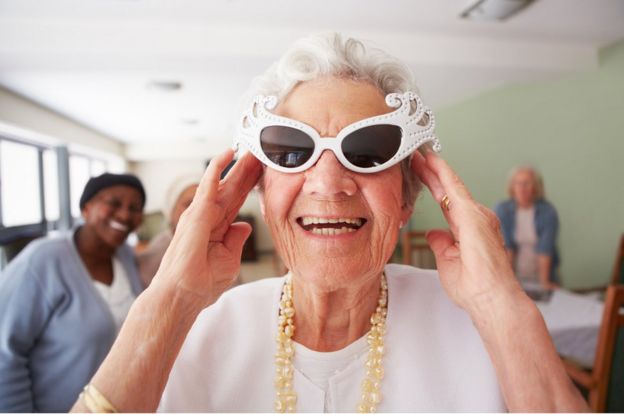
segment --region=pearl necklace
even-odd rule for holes
[[[292,339],[295,330],[294,321],[295,310],[293,304],[293,291],[291,278],[289,275],[283,287],[279,308],[277,341],[277,351],[275,355],[276,373],[275,385],[276,391],[275,407],[276,412],[295,412],[297,396],[293,388],[293,381],[294,369],[292,363],[294,356],[294,343]],[[370,331],[367,335],[367,341],[369,348],[365,366],[366,375],[361,385],[362,393],[361,400],[357,407],[358,413],[375,412],[382,398],[381,391],[381,381],[384,375],[382,360],[384,349],[384,342],[383,337],[386,330],[385,324],[387,313],[387,283],[385,274],[382,274],[380,293],[377,307],[370,320],[372,326]]]

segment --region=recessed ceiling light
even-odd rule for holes
[[[194,126],[199,124],[199,120],[195,118],[184,118],[180,120],[180,123],[189,126]]]
[[[183,84],[179,81],[165,80],[153,80],[147,83],[148,90],[151,89],[166,92],[174,92],[182,89]]]
[[[461,13],[460,17],[470,20],[493,21],[501,21],[506,19],[517,13],[534,1],[532,0],[478,0]]]

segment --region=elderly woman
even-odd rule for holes
[[[520,166],[510,172],[507,189],[510,199],[500,203],[495,207],[495,211],[500,221],[506,249],[511,259],[517,276],[525,287],[529,289],[536,287],[546,290],[552,289],[558,286],[559,282],[557,271],[559,263],[559,257],[556,245],[556,241],[559,225],[557,213],[553,205],[545,199],[543,181],[541,176],[537,170],[530,166]]]
[[[256,83],[254,92],[259,94],[242,117],[238,140],[251,151],[242,156],[223,181],[218,178],[233,156],[232,150],[219,155],[208,167],[193,202],[182,217],[172,243],[152,284],[135,304],[115,346],[73,409],[146,411],[188,411],[500,411],[506,410],[576,411],[586,406],[569,380],[551,342],[539,312],[517,283],[504,250],[495,215],[472,199],[467,189],[444,161],[429,151],[424,155],[413,151],[426,141],[434,142],[431,115],[417,98],[409,71],[392,57],[352,39],[344,40],[337,34],[302,39]],[[258,182],[263,215],[272,232],[276,247],[290,270],[289,275],[241,286],[221,295],[238,273],[242,246],[251,229],[247,224],[232,222],[246,195]],[[396,245],[400,227],[409,219],[418,185],[417,176],[428,186],[450,224],[450,231],[431,231],[427,237],[437,259],[439,273],[386,264]]]
[[[84,223],[73,230],[56,238],[42,239],[30,243],[7,267],[0,277],[0,412],[66,412],[107,355],[135,298],[143,289],[132,249],[125,242],[129,234],[141,223],[146,194],[141,183],[134,175],[106,173],[88,180],[80,200],[80,208]]]

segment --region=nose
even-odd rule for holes
[[[352,176],[351,172],[346,169],[339,161],[331,150],[325,150],[315,165],[305,172],[305,181],[302,189],[305,193],[318,196],[332,200],[338,199],[345,196],[353,196],[357,190],[357,185]]]
[[[115,210],[115,218],[120,221],[124,223],[128,223],[131,219],[134,214],[130,206],[121,206]]]

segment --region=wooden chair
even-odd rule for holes
[[[616,256],[614,265],[613,269],[613,273],[611,281],[611,285],[624,285],[624,234],[622,234],[620,240],[619,246],[616,252]]]
[[[624,412],[624,285],[609,286],[607,290],[603,315],[598,337],[593,370],[587,371],[582,369],[570,361],[564,359],[564,364],[569,375],[575,383],[588,391],[588,397],[590,408],[595,412]]]
[[[412,265],[417,267],[435,269],[435,258],[425,238],[426,232],[424,231],[405,231],[402,236],[402,260],[404,264]]]

